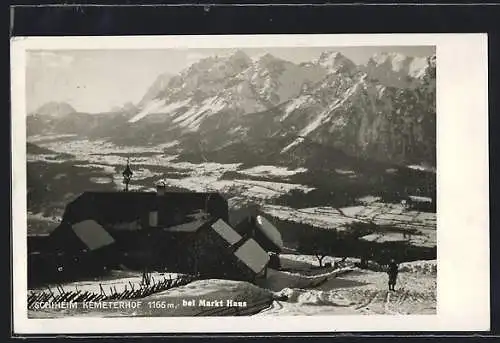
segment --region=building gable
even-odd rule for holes
[[[232,246],[239,242],[242,238],[235,230],[223,221],[224,220],[218,219],[215,223],[211,225],[212,229],[222,238],[228,243]]]
[[[256,274],[262,272],[269,262],[270,258],[267,252],[253,239],[249,239],[235,251],[234,255],[250,269]]]

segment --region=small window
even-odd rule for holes
[[[149,213],[149,225],[152,227],[157,227],[158,225],[158,212],[156,211],[154,211]]]

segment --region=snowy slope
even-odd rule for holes
[[[155,99],[155,97],[164,92],[168,89],[169,81],[174,76],[168,73],[164,73],[160,75],[159,75],[155,81],[149,88],[139,103],[139,107],[146,103]]]
[[[300,66],[267,54],[254,61],[241,51],[237,51],[228,56],[204,58],[176,76],[169,79],[168,86],[151,87],[140,106],[141,110],[130,122],[134,123],[145,118],[148,114],[157,113],[172,114],[172,106],[177,110],[185,106],[183,110],[177,112],[172,122],[189,131],[194,131],[199,129],[204,120],[219,112],[226,111],[243,114],[262,111],[298,95],[305,83],[318,81],[325,75],[325,70],[317,65],[311,66]],[[158,91],[155,95],[151,93],[156,87]]]
[[[340,315],[344,314],[367,315],[381,314],[390,315],[425,314],[435,314],[437,300],[436,261],[417,261],[400,265],[400,269],[396,291],[391,292],[387,291],[387,274],[347,267],[325,271],[317,270],[315,275],[304,275],[305,270],[313,271],[314,258],[310,256],[296,255],[283,255],[282,264],[289,267],[294,265],[288,262],[294,261],[302,263],[303,267],[290,271],[280,271],[269,269],[267,279],[258,281],[258,286],[244,282],[212,279],[195,281],[186,285],[159,292],[136,301],[141,303],[140,308],[127,308],[118,310],[100,309],[85,309],[81,306],[76,309],[46,309],[30,310],[28,314],[29,318],[52,318],[73,316],[94,317],[145,316],[160,317],[210,315],[233,315],[237,314],[228,302],[239,302],[249,315],[257,311],[259,316],[314,315]],[[77,290],[83,291],[100,292],[100,283],[106,292],[111,286],[120,291],[140,282],[140,276],[131,274],[109,280],[78,282],[62,285],[67,292]],[[328,257],[331,262],[339,258]],[[168,277],[175,278],[178,276],[173,274]],[[147,306],[149,302],[157,306]]]
[[[376,78],[369,72],[359,71],[354,74],[330,74],[312,90],[280,106],[279,109],[281,132],[293,136],[282,149],[283,153],[290,152],[304,142],[304,137],[319,143],[336,147],[351,155],[401,163],[413,161],[435,165],[435,69],[427,64],[425,68],[411,68],[421,79],[411,78],[412,87],[398,86],[394,82]],[[385,62],[377,66],[377,72],[384,72],[391,80],[404,75],[403,79],[409,78],[410,67],[422,64],[422,60],[410,59],[416,64],[410,64],[395,58],[389,61],[395,65]]]
[[[264,316],[311,315],[343,315],[347,314],[362,315],[386,314],[390,315],[425,314],[436,314],[437,295],[436,260],[431,261],[418,261],[401,264],[396,290],[390,293],[387,289],[387,274],[382,272],[376,272],[365,270],[357,270],[341,274],[313,287],[288,287],[276,292],[277,297],[287,299],[274,301],[271,307],[257,314]],[[285,255],[284,259],[291,259],[313,265],[317,263],[312,256],[308,259],[301,255]],[[281,284],[286,285],[285,279],[281,278]],[[330,261],[339,260],[329,256]]]

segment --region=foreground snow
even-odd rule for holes
[[[400,264],[400,266],[399,270],[403,272],[422,274],[425,274],[436,275],[437,271],[437,261],[435,260],[431,260],[429,261],[417,261],[407,262]]]
[[[328,282],[320,286],[320,289],[307,290],[301,289],[287,289],[282,291],[280,295],[287,295],[288,301],[274,301],[271,307],[259,313],[258,315],[271,315],[275,316],[290,315],[345,315],[349,314],[356,315],[384,314],[389,315],[428,314],[436,314],[436,288],[435,277],[416,278],[410,274],[401,273],[399,277],[400,284],[394,292],[387,291],[385,274],[371,272],[348,276],[341,279],[333,279],[337,282]],[[374,283],[366,283],[370,280]],[[418,289],[413,285],[418,285]]]
[[[95,281],[91,280],[73,282],[62,285],[58,285],[66,292],[75,291],[101,293],[101,286],[106,294],[108,292],[113,293],[113,291],[120,293],[129,290],[133,287],[136,289],[140,288],[140,284],[143,276],[136,273],[130,273],[124,272],[115,274],[114,277],[108,279]],[[152,273],[151,278],[158,281],[164,278],[170,279],[174,279],[178,278],[180,274],[176,273]],[[47,287],[39,289],[34,289],[34,291],[46,291]],[[55,284],[51,286],[55,289],[52,291],[56,292]]]
[[[274,301],[271,306],[257,315],[345,315],[350,314],[354,315],[385,314],[391,315],[412,314],[435,314],[437,301],[436,278],[436,260],[432,261],[415,261],[401,264],[396,291],[390,293],[387,289],[387,273],[368,271],[358,269],[327,280],[312,289],[302,288],[286,288],[276,292],[276,296],[286,298],[286,301]],[[295,258],[287,254],[284,258],[301,262],[314,264],[313,257],[298,254]],[[330,257],[326,259],[334,262],[337,258]]]
[[[291,254],[280,254],[282,268],[298,270],[307,270],[312,268],[310,267],[318,267],[319,263],[317,257],[313,255]],[[329,263],[333,264],[342,260],[343,259],[339,257],[325,256],[323,259],[323,264]],[[360,262],[360,258],[346,258],[344,262],[347,265],[353,265],[356,263]]]
[[[272,301],[273,293],[246,282],[242,282],[226,280],[211,279],[191,282],[189,284],[164,291],[137,300],[115,301],[106,302],[107,307],[96,307],[80,305],[76,308],[55,309],[49,308],[30,310],[28,314],[29,318],[48,318],[73,316],[98,317],[172,317],[208,315],[234,315],[236,311],[247,311],[252,314],[269,306]],[[94,286],[87,282],[87,287],[94,288],[100,286],[97,280]],[[113,281],[122,285],[124,279]]]
[[[351,314],[356,315],[379,314],[432,314],[436,312],[436,261],[416,261],[401,264],[396,291],[390,293],[387,289],[387,273],[377,272],[350,267],[358,259],[346,259],[344,267],[335,269],[329,268],[317,269],[317,260],[314,256],[285,254],[281,258],[282,267],[287,270],[269,270],[266,279],[258,281],[256,285],[245,282],[215,279],[194,281],[186,285],[159,292],[141,299],[131,301],[135,304],[141,303],[140,307],[119,309],[99,308],[47,309],[29,310],[29,317],[36,318],[75,316],[109,317],[126,316],[156,316],[160,317],[177,316],[274,315],[340,315]],[[101,285],[105,291],[112,287],[121,292],[127,287],[139,285],[140,274],[124,272],[112,279],[106,280],[76,282],[62,285],[65,291],[79,290],[84,291],[99,292]],[[153,278],[176,278],[179,274],[153,274]],[[339,257],[326,257],[325,261],[333,262],[340,261]]]

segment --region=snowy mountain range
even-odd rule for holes
[[[226,56],[215,56],[202,59],[176,75],[160,75],[137,105],[127,105],[125,110],[87,120],[79,120],[80,125],[61,125],[51,116],[50,125],[44,120],[28,118],[28,133],[75,133],[92,137],[108,137],[124,144],[138,145],[162,143],[178,139],[185,152],[201,149],[211,151],[240,146],[253,146],[265,143],[274,154],[292,154],[310,141],[339,150],[353,156],[402,164],[427,164],[435,166],[436,112],[435,108],[436,94],[435,82],[436,64],[435,56],[413,57],[395,53],[380,53],[372,56],[365,65],[357,65],[339,52],[326,51],[310,62],[297,64],[266,54],[253,59],[240,50]],[[86,114],[54,110],[58,117],[72,121]]]

